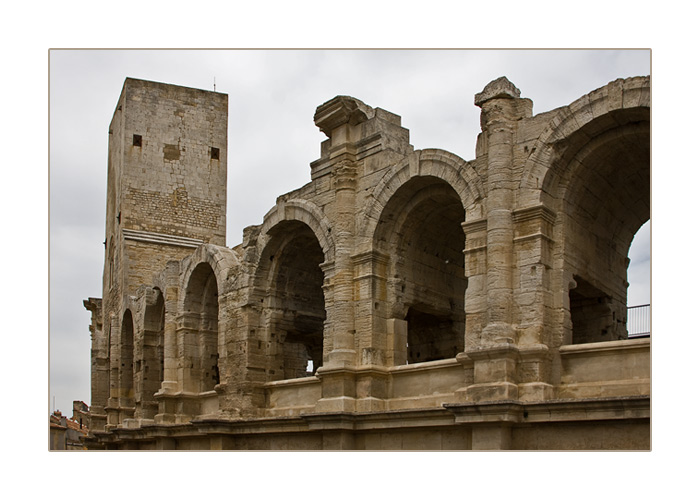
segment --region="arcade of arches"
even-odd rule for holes
[[[280,197],[260,225],[245,228],[241,245],[224,247],[218,229],[225,217],[225,204],[195,197],[196,188],[178,187],[161,177],[161,196],[190,191],[185,208],[199,204],[196,218],[173,219],[160,233],[128,186],[110,184],[108,210],[120,208],[117,222],[108,212],[104,297],[84,301],[92,315],[92,391],[90,448],[112,449],[648,449],[650,436],[650,338],[627,338],[628,250],[638,229],[650,219],[650,136],[649,77],[613,81],[563,108],[533,116],[532,105],[506,77],[492,81],[474,99],[481,112],[481,133],[476,141],[476,159],[467,161],[441,149],[414,150],[399,116],[343,95],[318,106],[313,120],[324,136],[320,158],[311,163],[311,183]],[[110,138],[110,165],[122,165],[135,181],[176,160],[195,182],[214,184],[226,169],[225,114],[221,116],[221,131],[207,137],[196,133],[207,119],[198,104],[177,130],[191,143],[177,158],[148,150],[132,152],[157,139],[128,129],[129,120],[116,121],[125,131]],[[154,120],[148,131],[173,131],[172,113],[155,113],[169,102],[143,98],[127,112]],[[127,79],[122,100],[166,87],[179,106],[188,106],[191,89]],[[188,160],[187,151],[216,147],[222,154],[210,157]],[[144,141],[121,149],[116,142],[139,133]],[[222,95],[196,90],[217,105]]]

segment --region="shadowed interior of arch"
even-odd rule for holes
[[[133,357],[134,353],[134,325],[131,311],[127,309],[124,314],[122,321],[120,345],[119,369],[119,383],[118,394],[119,398],[130,399],[134,397],[134,361]],[[126,402],[126,405],[131,406],[131,402]]]
[[[570,159],[567,170],[568,183],[561,195],[565,217],[565,265],[574,276],[575,287],[569,291],[569,309],[572,323],[571,342],[575,344],[627,338],[628,253],[634,236],[650,216],[650,142],[648,114],[638,110],[615,112],[614,123],[608,115],[605,129],[601,123],[590,124],[587,131],[580,132],[570,141],[578,148],[563,155]],[[582,136],[598,125],[598,133],[582,142]]]
[[[219,315],[218,292],[216,277],[209,263],[199,263],[191,274],[185,296],[184,309],[187,326],[183,333],[184,338],[182,343],[184,351],[183,379],[186,389],[193,392],[205,392],[213,390],[220,381],[218,362],[218,327]]]
[[[391,317],[406,322],[407,340],[405,362],[412,363],[449,358],[464,350],[465,325],[464,298],[467,285],[463,255],[465,236],[461,225],[464,221],[465,212],[457,192],[443,180],[428,176],[413,178],[398,190],[387,205],[379,221],[375,242],[379,250],[390,255],[392,270],[387,297]]]
[[[326,315],[323,287],[324,276],[320,266],[325,257],[318,240],[311,229],[306,224],[296,221],[283,221],[270,232],[271,239],[262,258],[264,272],[268,279],[266,309],[267,327],[270,343],[270,365],[268,369],[271,380],[288,379],[310,376],[322,365],[324,352],[324,323]]]
[[[160,388],[164,372],[164,334],[165,312],[163,293],[157,288],[152,289],[147,301],[144,317],[144,328],[143,337],[140,341],[139,356],[135,373],[135,383],[140,389],[138,393],[141,399],[136,401],[137,413],[141,413],[140,417],[152,419],[157,412],[158,407],[154,395]]]

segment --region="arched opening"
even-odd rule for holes
[[[122,321],[120,344],[119,375],[119,397],[129,399],[134,398],[134,371],[133,367],[134,341],[134,325],[131,311],[127,309],[124,314]]]
[[[220,381],[218,361],[218,326],[219,314],[218,291],[216,277],[209,263],[199,263],[191,274],[186,291],[184,306],[185,321],[188,327],[183,333],[184,362],[183,371],[183,380],[186,390],[194,392],[205,392],[213,390]]]
[[[316,236],[306,224],[296,221],[282,221],[269,232],[271,239],[264,252],[261,261],[261,274],[265,277],[262,286],[267,288],[265,303],[266,328],[270,344],[270,364],[268,371],[270,380],[290,379],[311,376],[322,365],[324,350],[324,322],[326,318],[325,302],[323,288],[324,276],[320,266],[324,260],[324,254]]]
[[[565,240],[564,251],[564,268],[573,276],[569,292],[569,310],[571,322],[571,343],[575,344],[623,339],[627,338],[628,254],[633,237],[650,216],[650,142],[648,109],[639,108],[612,112],[586,125],[566,142],[572,145],[560,154],[567,166],[567,185],[561,194],[563,205]]]
[[[375,236],[375,245],[380,252],[390,257],[390,275],[388,281],[387,305],[392,319],[406,322],[407,340],[405,360],[412,363],[451,358],[464,350],[465,324],[464,299],[467,286],[464,264],[465,235],[462,227],[465,212],[458,194],[448,183],[435,177],[415,177],[397,190],[382,212]]]
[[[141,407],[143,418],[153,418],[157,412],[158,406],[154,396],[159,389],[163,380],[164,366],[164,332],[165,314],[164,299],[160,289],[154,288],[146,299],[146,305],[144,319],[144,327],[143,344],[141,350],[141,359],[137,364],[136,378],[140,381],[140,400],[136,405]]]
[[[628,269],[628,279],[629,285],[627,299],[627,329],[629,338],[636,338],[647,337],[651,335],[650,306],[651,291],[650,284],[650,271],[651,253],[650,242],[651,224],[648,220],[634,236],[628,255],[629,262]]]

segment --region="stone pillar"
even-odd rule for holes
[[[515,300],[520,310],[520,324],[519,345],[549,344],[545,334],[545,325],[549,307],[551,307],[551,287],[549,274],[552,267],[551,247],[553,243],[553,227],[556,216],[554,212],[542,205],[515,210],[513,216],[515,227],[514,249],[517,256],[516,269],[518,280],[517,296]]]
[[[480,334],[484,328],[487,320],[486,263],[486,220],[482,218],[467,221],[462,225],[465,233],[465,274],[468,279],[468,286],[465,292],[465,350],[467,351],[480,345]]]
[[[482,93],[475,95],[475,104],[481,108],[481,128],[486,137],[488,164],[486,190],[487,194],[486,205],[487,230],[486,237],[487,267],[487,324],[482,333],[482,344],[490,345],[517,342],[516,333],[513,326],[513,283],[514,263],[513,246],[514,232],[512,211],[514,203],[514,191],[517,187],[517,180],[513,174],[513,136],[516,129],[516,121],[531,113],[531,101],[519,98],[520,92],[507,78],[502,77],[488,84]]]
[[[160,389],[156,394],[155,398],[159,405],[158,412],[155,417],[156,423],[172,423],[176,420],[173,399],[181,388],[178,382],[177,312],[179,289],[177,283],[179,271],[179,262],[172,261],[168,263],[166,276],[167,284],[164,291],[165,320],[163,325],[164,359],[163,379]]]
[[[109,346],[107,337],[103,328],[103,320],[102,299],[90,298],[83,302],[86,309],[91,312],[91,325],[89,329],[91,333],[91,395],[89,417],[89,428],[94,431],[103,431],[106,423],[105,407],[109,396]]]
[[[223,309],[228,320],[223,326],[224,339],[225,365],[222,379],[219,387],[222,393],[220,407],[221,416],[227,418],[252,417],[257,416],[265,405],[265,394],[264,385],[267,381],[268,343],[263,336],[264,330],[260,326],[260,310],[248,304],[233,301]]]
[[[551,257],[551,247],[553,240],[554,213],[542,205],[529,208],[516,210],[513,215],[515,226],[514,253],[517,257],[516,268],[518,286],[516,290],[514,300],[519,310],[518,327],[518,346],[520,350],[519,372],[519,395],[521,400],[543,400],[551,398],[553,393],[550,377],[552,360],[550,332],[553,330],[550,323],[552,315],[552,297],[550,275],[552,266]]]
[[[387,357],[392,361],[391,365],[398,366],[407,365],[407,351],[406,347],[408,340],[408,322],[405,320],[390,318],[386,320],[387,338]]]
[[[358,247],[356,231],[357,217],[363,207],[357,207],[357,185],[366,176],[400,160],[414,151],[408,140],[408,131],[402,128],[399,116],[377,108],[373,108],[354,98],[347,96],[337,96],[317,108],[314,118],[315,123],[328,139],[321,144],[321,158],[311,164],[312,181],[327,177],[335,197],[329,209],[334,211],[333,239],[335,247],[334,261],[324,264],[327,325],[333,325],[331,348],[327,362],[316,372],[322,383],[322,396],[315,409],[320,412],[363,411],[381,407],[387,392],[387,381],[383,370],[376,368],[386,363],[388,348],[385,325],[381,326],[381,338],[378,342],[375,327],[381,313],[381,303],[373,296],[378,268],[385,266],[388,260],[365,247],[364,252],[354,253]],[[358,377],[358,366],[363,369]]]
[[[360,349],[359,365],[379,365],[390,366],[406,364],[406,336],[404,331],[403,340],[403,347],[401,347],[401,339],[396,340],[393,327],[393,321],[387,318],[386,290],[387,286],[386,277],[389,264],[389,257],[377,251],[373,251],[358,253],[353,256],[355,274],[354,281],[356,312],[355,324],[358,349]]]
[[[353,286],[354,271],[351,257],[354,246],[355,222],[355,191],[357,168],[354,162],[344,158],[334,165],[332,173],[335,190],[335,232],[334,236],[335,246],[335,260],[334,273],[332,279],[334,316],[333,349],[329,356],[328,365],[332,367],[345,366],[354,366],[356,362],[355,339],[355,318]]]
[[[515,169],[513,151],[514,137],[519,119],[531,116],[532,101],[520,98],[520,92],[507,78],[502,77],[488,84],[483,91],[475,96],[475,104],[482,108],[481,121],[483,146],[487,157],[485,216],[485,274],[479,272],[479,255],[478,242],[470,239],[469,233],[480,233],[477,221],[467,226],[467,257],[472,263],[467,262],[467,271],[485,278],[485,319],[477,314],[484,304],[470,299],[466,304],[468,319],[482,320],[486,323],[479,338],[468,338],[466,353],[473,362],[473,383],[466,390],[467,399],[474,401],[517,400],[519,396],[518,379],[518,366],[521,359],[518,343],[518,332],[515,326],[514,307],[515,262],[514,247],[515,230],[513,216],[515,194],[520,178],[514,174]]]
[[[109,397],[105,409],[106,417],[106,430],[117,427],[120,423],[119,414],[119,396],[118,392],[119,380],[119,320],[116,314],[112,313],[108,318],[110,331],[108,340],[109,358]]]
[[[200,369],[198,355],[197,335],[199,324],[199,314],[182,314],[168,320],[168,314],[166,308],[165,347],[165,378],[156,397],[159,404],[159,412],[155,418],[156,423],[180,423],[188,421],[199,413],[199,403],[197,397],[200,391]]]
[[[326,298],[327,318],[324,328],[324,334],[332,333],[331,350],[323,366],[315,373],[322,380],[322,398],[317,402],[316,410],[320,412],[354,411],[356,393],[353,369],[357,363],[355,335],[354,272],[352,256],[355,233],[355,192],[358,166],[355,160],[355,144],[361,137],[361,124],[373,115],[373,110],[360,101],[346,96],[339,96],[318,107],[314,119],[317,126],[330,139],[322,144],[322,158],[312,167],[312,171],[323,171],[330,175],[335,197],[333,208],[335,223],[333,237],[335,245],[335,261],[325,263],[323,267],[326,280],[324,291]],[[331,333],[326,329],[332,325]]]
[[[183,313],[177,317],[177,328],[176,332],[178,365],[177,372],[178,389],[185,393],[195,394],[200,392],[201,388],[201,366],[199,342],[200,315],[196,313]]]

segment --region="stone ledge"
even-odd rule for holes
[[[196,248],[203,244],[203,240],[193,238],[177,236],[159,233],[127,229],[123,229],[122,232],[126,240],[138,241],[142,242],[160,244],[190,248]]]
[[[416,363],[412,363],[404,365],[399,365],[387,368],[390,373],[402,373],[414,371],[421,371],[435,369],[455,367],[462,365],[456,358],[449,358],[447,359],[438,360]]]
[[[526,402],[511,400],[471,403],[444,404],[444,407],[455,415],[455,422],[463,424],[497,422],[516,424],[524,423],[577,422],[607,420],[645,419],[650,417],[650,396],[624,396],[623,397],[551,400],[543,402]]]
[[[309,430],[343,430],[362,431],[435,427],[449,426],[454,424],[453,416],[443,408],[434,408],[430,409],[401,409],[381,411],[361,412],[346,412],[306,414],[301,417],[309,423]]]
[[[606,351],[614,351],[638,349],[646,349],[650,348],[650,338],[645,338],[641,339],[632,339],[612,341],[601,342],[561,346],[559,350],[562,355],[590,354],[591,353],[602,353]]]
[[[605,420],[642,420],[650,418],[650,397],[632,397],[551,400],[546,402],[524,402],[512,400],[477,403],[445,403],[442,408],[424,409],[402,409],[382,411],[362,412],[307,413],[300,416],[289,416],[277,415],[273,417],[241,419],[211,418],[194,422],[171,425],[150,424],[137,429],[116,429],[105,432],[93,432],[88,439],[92,449],[122,441],[134,443],[152,441],[159,438],[198,438],[215,434],[224,436],[267,435],[282,433],[310,433],[332,431],[363,432],[381,430],[399,430],[449,427],[455,424],[477,424],[522,425],[561,422],[591,422]]]
[[[320,383],[320,379],[315,376],[307,376],[309,377],[304,377],[267,382],[263,384],[263,388],[271,388],[283,386],[310,385],[316,383]]]

